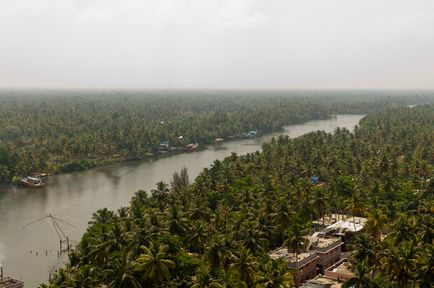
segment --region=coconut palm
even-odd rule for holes
[[[343,283],[342,287],[345,288],[352,288],[350,287],[359,288],[380,288],[373,280],[371,276],[372,272],[372,269],[366,261],[359,261],[361,262],[357,262],[354,266],[351,266],[354,274],[354,276],[345,282]]]
[[[271,215],[273,218],[275,225],[280,228],[281,240],[283,243],[284,239],[284,234],[286,230],[290,225],[291,217],[293,216],[293,212],[291,211],[290,210],[288,205],[287,205],[285,200],[281,199],[276,210],[278,211],[276,212]]]
[[[373,208],[368,212],[367,213],[367,218],[368,220],[366,226],[366,230],[373,236],[376,241],[380,240],[380,234],[387,221],[386,215],[378,208]]]
[[[345,209],[353,216],[353,219],[354,229],[356,229],[355,222],[355,216],[359,214],[364,211],[365,207],[364,202],[360,194],[361,193],[355,192],[350,198],[345,201],[346,207],[345,205]]]
[[[414,241],[409,241],[407,242],[402,242],[398,245],[392,243],[394,242],[385,243],[385,245],[388,244],[384,250],[380,254],[380,269],[392,283],[398,287],[409,287],[414,283],[414,279],[417,275],[415,273],[415,259],[417,250]]]
[[[198,221],[193,221],[188,229],[186,240],[186,242],[190,247],[191,250],[198,253],[202,253],[206,239],[208,238],[208,234],[207,225],[204,221],[200,220],[196,220]]]
[[[264,265],[261,270],[258,274],[256,278],[257,287],[262,288],[288,288],[294,286],[294,281],[292,273],[288,270],[288,263],[283,260],[279,259],[280,260],[271,260]]]
[[[205,249],[205,255],[212,269],[212,273],[215,273],[218,268],[222,266],[222,265],[226,260],[232,256],[230,249],[227,247],[225,238],[219,235],[215,236],[214,235]]]
[[[143,246],[139,247],[145,252],[140,254],[136,261],[138,263],[137,267],[137,271],[143,274],[144,278],[147,282],[154,283],[162,283],[170,278],[170,270],[175,268],[175,262],[169,259],[167,252],[168,250],[168,246],[157,242],[150,242],[149,247]]]
[[[430,287],[434,281],[434,245],[427,245],[419,250],[417,253],[417,257],[415,261],[416,271],[416,278],[420,285],[420,287]]]
[[[96,223],[106,224],[111,223],[111,222],[115,217],[115,216],[114,212],[107,209],[108,208],[103,208],[92,214],[91,221],[88,222],[89,225],[98,224]]]
[[[287,238],[284,242],[283,245],[287,248],[288,252],[292,252],[295,256],[296,261],[298,261],[298,255],[301,250],[302,250],[308,245],[309,241],[305,236],[307,232],[302,224],[298,223],[298,221],[291,225],[287,233]]]
[[[207,267],[203,267],[197,271],[195,276],[192,277],[191,286],[189,287],[194,288],[223,288],[224,286],[219,283],[216,279],[212,278],[212,274],[209,268]]]
[[[234,255],[232,265],[231,263],[230,267],[239,277],[239,279],[245,283],[250,287],[253,285],[256,268],[257,263],[256,260],[250,252],[245,248],[240,248],[240,250]]]
[[[105,276],[106,274],[107,287],[112,288],[129,288],[127,287],[135,288],[139,288],[143,287],[140,281],[140,275],[136,272],[135,268],[135,264],[132,258],[133,254],[132,252],[124,252],[112,258],[108,267],[104,271]]]

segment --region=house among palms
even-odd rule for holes
[[[340,288],[342,287],[342,283],[338,281],[326,278],[327,277],[318,276],[313,279],[308,281],[307,283],[300,287],[303,288]]]
[[[21,281],[10,277],[4,277],[3,274],[3,268],[0,264],[0,288],[23,288],[24,286],[24,282]]]
[[[343,214],[333,214],[330,216],[324,216],[323,218],[313,221],[313,225],[325,227],[322,231],[328,235],[331,235],[341,237],[343,242],[345,242],[354,235],[362,231],[365,227],[368,221],[368,218],[353,216],[353,217]]]
[[[346,281],[354,277],[354,273],[350,270],[351,263],[347,260],[349,259],[344,258],[325,270],[324,275],[324,277],[335,280],[340,281]]]
[[[297,252],[299,253],[288,251],[287,247],[281,247],[274,250],[269,253],[270,258],[275,259],[283,259],[287,261],[289,268],[295,270],[294,276],[297,287],[303,282],[316,276],[316,272],[317,266],[318,255],[316,251],[309,251]]]
[[[321,232],[316,232],[311,236],[307,236],[310,242],[309,249],[317,252],[318,257],[317,262],[317,269],[319,273],[324,273],[324,270],[331,266],[340,260],[341,251],[341,247],[343,244],[340,237],[327,236]]]
[[[324,275],[320,275],[309,281],[301,287],[304,288],[338,288],[342,287],[342,283],[354,277],[354,273],[350,271],[350,264],[347,259],[342,259],[336,263],[332,266],[326,269]]]

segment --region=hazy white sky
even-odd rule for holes
[[[0,0],[0,87],[157,88],[333,88],[434,88],[434,0],[359,0],[113,0]]]

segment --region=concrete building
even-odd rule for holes
[[[287,248],[282,247],[277,249],[270,252],[269,255],[272,259],[284,259],[289,262],[288,267],[295,270],[294,278],[297,288],[303,282],[316,276],[316,273],[318,256],[316,251],[307,251],[298,253],[298,255],[292,252],[288,252]]]
[[[308,281],[307,283],[300,287],[305,288],[340,288],[342,287],[342,283],[338,281],[331,279],[325,278],[327,277],[318,276],[313,279]]]
[[[10,277],[4,277],[3,274],[3,267],[0,266],[0,288],[23,288],[24,286],[24,282],[14,279]]]
[[[322,235],[318,232],[311,236],[308,237],[310,241],[310,245],[309,249],[317,252],[318,257],[317,261],[318,271],[320,273],[324,273],[324,270],[331,266],[340,260],[341,251],[341,247],[343,244],[340,237],[333,237]]]
[[[325,277],[336,280],[341,281],[346,281],[353,277],[354,277],[354,273],[348,268],[350,268],[350,264],[347,259],[342,259],[336,263],[325,270],[324,275]]]

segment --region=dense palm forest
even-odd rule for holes
[[[258,91],[230,92],[226,91],[95,91],[15,90],[11,91],[3,90],[0,94],[0,182],[10,181],[19,176],[34,174],[42,174],[80,170],[116,160],[138,159],[157,154],[160,143],[164,142],[176,147],[192,143],[206,144],[218,138],[226,139],[239,136],[248,131],[255,130],[264,133],[281,129],[284,125],[297,123],[309,120],[326,118],[335,113],[363,113],[381,110],[387,107],[404,106],[410,104],[422,104],[434,101],[433,92],[377,92],[373,91],[353,92]]]
[[[368,217],[368,223],[363,233],[346,246],[346,250],[354,250],[350,259],[355,276],[344,285],[359,287],[431,287],[433,280],[434,255],[433,242],[434,220],[434,106],[427,105],[413,108],[400,108],[369,114],[353,132],[338,128],[334,133],[314,132],[295,139],[281,137],[263,145],[263,151],[241,156],[233,154],[205,169],[191,184],[186,170],[175,174],[170,184],[159,182],[151,192],[137,191],[128,207],[121,207],[118,211],[100,210],[95,212],[77,250],[70,254],[70,263],[54,275],[48,287],[290,287],[293,283],[293,276],[284,260],[273,260],[267,255],[271,249],[283,245],[293,248],[299,244],[304,234],[312,230],[312,221],[333,212],[337,212]],[[327,185],[315,186],[309,180],[314,174]]]

